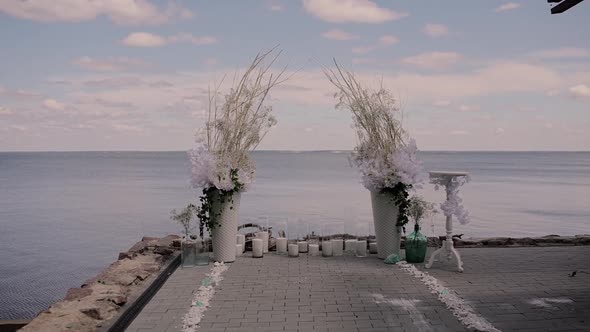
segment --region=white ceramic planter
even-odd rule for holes
[[[212,194],[212,218],[215,218],[218,224],[212,231],[213,257],[215,261],[222,262],[231,262],[235,261],[236,255],[236,247],[238,212],[240,204],[241,193],[235,193],[230,197],[225,197],[223,204],[219,200],[218,192],[217,191]]]
[[[383,259],[394,253],[398,255],[400,254],[400,247],[402,227],[396,226],[399,209],[395,203],[392,194],[383,194],[371,191],[371,197],[374,225],[378,248],[377,257]]]

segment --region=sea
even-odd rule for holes
[[[64,296],[68,288],[80,286],[82,282],[98,273],[143,236],[161,236],[173,233],[180,234],[181,227],[170,220],[170,211],[198,201],[199,191],[190,187],[189,161],[185,152],[64,152],[20,153],[0,152],[0,320],[30,318]],[[471,222],[465,225],[454,223],[454,233],[465,237],[570,235],[590,233],[590,152],[420,152],[426,171],[468,171],[472,180],[461,188],[460,195],[471,216]],[[369,192],[362,186],[357,170],[350,165],[347,151],[295,152],[261,151],[253,154],[257,167],[257,181],[241,196],[240,223],[254,223],[272,226],[274,231],[284,230],[291,239],[312,232],[317,234],[346,233],[364,235],[373,232]],[[422,227],[427,236],[444,235],[444,217],[440,213],[424,220]],[[436,204],[445,201],[444,190],[436,191],[433,184],[426,183],[415,193]]]

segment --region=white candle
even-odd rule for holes
[[[237,237],[237,244],[241,244],[242,246],[242,253],[244,252],[245,248],[245,235],[241,234],[237,234],[236,239]]]
[[[350,239],[345,241],[345,251],[348,253],[353,253],[353,255],[356,251],[357,240],[355,239]]]
[[[288,247],[288,252],[290,257],[298,257],[299,255],[299,248],[298,244],[289,244]]]
[[[343,239],[331,239],[333,256],[342,256],[343,254]]]
[[[319,245],[317,244],[309,244],[308,247],[309,255],[312,256],[319,256]]]
[[[307,241],[299,241],[297,242],[298,246],[298,251],[301,253],[307,253],[308,251],[308,245]]]
[[[280,254],[287,254],[287,238],[281,237],[280,237],[276,239],[276,243],[277,253]]]
[[[367,241],[365,240],[358,240],[357,243],[356,253],[358,257],[365,257],[367,254]]]
[[[262,239],[254,238],[256,239],[252,239],[252,256],[256,258],[264,257],[263,256],[263,241]]]
[[[369,252],[372,254],[376,254],[378,253],[378,249],[377,244],[376,242],[372,242],[370,243],[369,244]]]
[[[267,231],[263,231],[261,232],[257,232],[256,234],[256,238],[258,238],[262,240],[263,242],[263,253],[268,253],[269,234]]]
[[[325,258],[326,257],[332,256],[333,252],[332,243],[330,240],[326,240],[322,242],[322,254]]]
[[[241,256],[243,252],[243,249],[242,244],[236,244],[236,256]]]

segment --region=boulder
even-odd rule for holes
[[[71,301],[78,300],[92,294],[93,290],[89,288],[69,288],[64,299],[66,301]]]
[[[91,318],[98,320],[102,320],[102,317],[98,308],[94,307],[90,308],[86,308],[80,309],[80,312]]]
[[[180,239],[181,238],[177,235],[168,235],[164,237],[157,240],[155,244],[156,248],[166,247],[168,248],[173,247],[174,240]]]

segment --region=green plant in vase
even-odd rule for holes
[[[428,241],[426,236],[420,232],[420,221],[427,217],[432,215],[437,212],[434,203],[427,202],[421,196],[414,196],[409,200],[408,211],[408,215],[415,222],[414,232],[407,236],[405,241],[406,261],[410,263],[420,263],[424,262],[426,254]]]
[[[195,241],[191,236],[195,228],[193,225],[193,216],[197,210],[196,206],[192,204],[189,204],[178,213],[174,208],[171,212],[171,219],[179,223],[183,229],[183,238],[181,242],[181,265],[184,267],[188,267],[196,265],[197,257],[199,250],[199,241]]]

